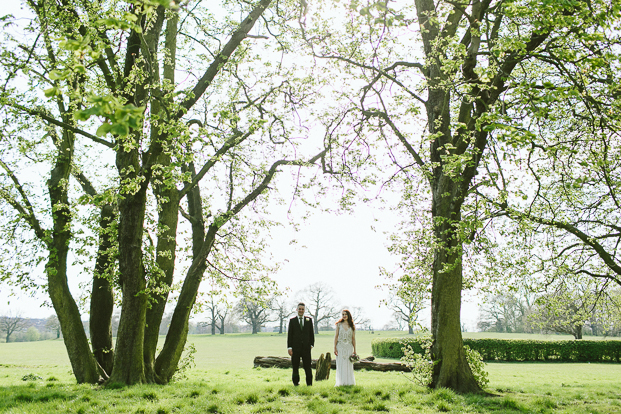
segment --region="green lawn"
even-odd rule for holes
[[[187,378],[166,386],[149,385],[111,389],[87,385],[75,385],[62,341],[52,341],[0,344],[0,412],[17,413],[71,412],[76,413],[249,413],[272,412],[295,413],[361,413],[378,412],[411,413],[465,412],[478,413],[602,413],[621,412],[621,365],[611,364],[513,363],[494,363],[485,365],[491,379],[487,389],[497,397],[459,396],[447,390],[430,392],[413,384],[406,375],[396,373],[356,372],[357,386],[335,389],[333,379],[317,383],[312,387],[290,385],[290,370],[252,368],[252,361],[255,355],[286,355],[286,335],[264,333],[259,335],[241,334],[219,336],[197,335],[188,339],[196,348],[195,367],[187,372]],[[357,332],[358,350],[362,356],[370,355],[371,341],[374,337],[401,336],[402,332]],[[333,349],[333,335],[322,332],[317,338],[313,357]]]

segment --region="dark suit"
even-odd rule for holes
[[[287,347],[292,349],[292,354],[291,358],[293,371],[292,378],[294,385],[298,385],[300,379],[299,372],[300,358],[302,358],[303,366],[306,376],[306,381],[307,385],[312,385],[311,354],[311,349],[314,345],[314,332],[312,318],[304,316],[304,326],[302,330],[298,316],[290,319],[288,331]]]

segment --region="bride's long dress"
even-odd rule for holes
[[[348,359],[353,353],[354,350],[352,342],[352,330],[346,323],[341,323],[339,327],[339,332],[336,346],[338,353],[336,357],[336,381],[335,386],[351,385],[355,385],[354,370],[353,362]]]

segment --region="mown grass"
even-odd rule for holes
[[[166,386],[144,385],[112,389],[88,385],[76,385],[61,341],[38,342],[27,350],[0,343],[0,413],[45,413],[50,412],[83,413],[368,413],[442,413],[602,413],[621,412],[621,366],[613,364],[593,364],[495,363],[486,365],[491,380],[487,389],[497,397],[461,396],[447,390],[429,391],[412,384],[406,375],[396,373],[356,372],[357,387],[334,388],[333,379],[316,383],[311,387],[293,387],[290,382],[291,370],[251,368],[254,355],[285,355],[283,335],[258,335],[193,336],[189,339],[196,347],[196,367],[188,372],[188,377]],[[320,333],[314,356],[332,349],[332,335]],[[359,332],[359,348],[362,355],[370,354],[370,334]]]

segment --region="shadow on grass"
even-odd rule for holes
[[[5,387],[0,387],[0,412],[4,412],[9,409],[15,407],[33,404],[38,405],[44,405],[56,401],[64,401],[76,399],[80,395],[75,392],[57,388],[54,384],[49,383],[43,387],[37,387],[32,383],[22,385]]]

